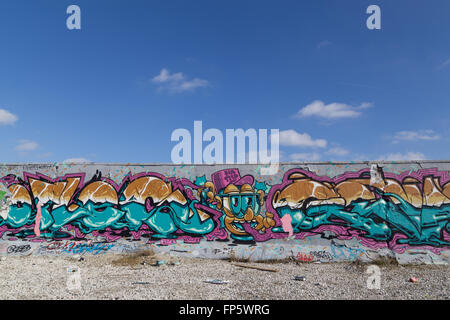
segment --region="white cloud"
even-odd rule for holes
[[[18,119],[19,118],[15,115],[4,109],[0,109],[0,125],[7,125],[15,123]]]
[[[166,90],[172,93],[179,93],[187,91],[193,91],[198,88],[203,87],[209,86],[209,82],[203,79],[195,78],[188,80],[184,74],[180,72],[171,74],[167,69],[163,68],[158,75],[152,78],[152,82],[158,85],[158,90]]]
[[[392,153],[382,156],[378,159],[377,160],[397,161],[406,160],[426,160],[426,158],[424,154],[419,152],[408,152],[406,153]]]
[[[290,155],[290,159],[294,161],[317,161],[321,158],[320,154],[316,153],[295,153]]]
[[[306,133],[299,133],[294,130],[290,129],[290,130],[279,131],[279,144],[282,145],[287,146],[310,147],[318,147],[323,148],[327,146],[327,141],[323,139],[315,139],[317,140],[312,139],[310,135]]]
[[[169,71],[167,69],[163,68],[160,72],[160,74],[156,76],[152,79],[153,82],[160,83],[175,81],[180,81],[184,79],[184,75],[181,73],[176,73],[171,75]]]
[[[426,130],[412,131],[400,131],[394,134],[393,141],[391,142],[396,143],[400,141],[408,141],[429,140],[436,140],[440,139],[440,136],[430,129]]]
[[[84,158],[70,158],[65,160],[64,159],[63,163],[91,163],[93,162],[89,160]]]
[[[356,107],[341,103],[332,103],[325,105],[321,100],[316,100],[311,103],[298,111],[293,117],[300,118],[314,116],[330,119],[345,118],[354,118],[358,117],[362,114],[361,110],[371,107],[374,104],[365,102],[360,105]]]
[[[180,84],[178,90],[181,91],[190,91],[195,89],[196,88],[201,87],[205,87],[209,85],[209,82],[206,80],[201,79],[197,78],[195,78],[189,81],[185,81]]]
[[[330,149],[325,153],[327,154],[339,156],[344,156],[350,153],[349,152],[347,149],[346,149],[339,147],[335,147]]]
[[[38,143],[37,143],[33,141],[23,139],[21,140],[20,140],[18,145],[15,148],[15,150],[20,151],[30,151],[34,150],[38,148]]]

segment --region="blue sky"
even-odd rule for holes
[[[52,162],[78,158],[99,162],[171,162],[170,153],[176,143],[170,141],[171,132],[179,127],[193,130],[193,120],[202,120],[204,129],[251,128],[280,129],[282,161],[376,160],[380,159],[395,160],[415,158],[450,159],[450,2],[445,0],[429,2],[410,0],[382,1],[324,1],[202,1],[163,1],[5,0],[0,3],[0,132],[0,162]],[[381,30],[368,30],[366,9],[371,3],[381,7]],[[81,30],[68,30],[66,8],[74,3],[81,8]]]

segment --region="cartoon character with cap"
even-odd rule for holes
[[[253,186],[254,180],[252,176],[248,175],[241,177],[238,169],[223,169],[211,175],[212,182],[205,182],[203,186],[199,190],[200,197],[202,202],[217,210],[221,210],[223,214],[220,218],[221,226],[227,229],[230,233],[232,238],[239,241],[253,241],[254,239],[252,235],[245,231],[244,224],[248,224],[255,230],[263,234],[266,229],[274,226],[273,214],[267,212],[265,217],[259,214],[264,203],[264,190],[255,190]]]

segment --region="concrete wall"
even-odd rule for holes
[[[369,261],[385,256],[396,258],[401,263],[448,263],[450,244],[450,161],[423,161],[417,162],[288,163],[280,165],[276,174],[262,175],[263,165],[171,165],[149,164],[6,164],[0,166],[0,236],[0,254],[16,255],[31,254],[84,254],[95,255],[110,252],[122,253],[151,248],[156,251],[167,251],[174,254],[213,258],[235,257],[256,260],[293,258],[304,262],[321,262],[362,260]]]

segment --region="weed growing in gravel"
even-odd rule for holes
[[[399,264],[396,258],[395,257],[387,256],[382,256],[384,257],[380,257],[372,261],[371,264],[374,264],[380,266],[398,266]]]
[[[281,259],[258,260],[254,261],[249,258],[246,258],[238,257],[233,253],[235,252],[231,252],[230,257],[223,260],[227,260],[230,262],[235,262],[246,263],[251,262],[258,263],[273,264],[282,263],[286,263],[299,262],[293,257],[289,257]]]
[[[246,263],[252,261],[248,258],[245,258],[237,257],[233,251],[230,253],[230,257],[224,260],[228,260],[230,262],[242,262]]]
[[[359,259],[356,259],[350,263],[354,264],[352,265],[363,266],[369,265],[386,266],[398,266],[399,264],[396,258],[391,256],[381,256],[369,261],[363,261]]]

